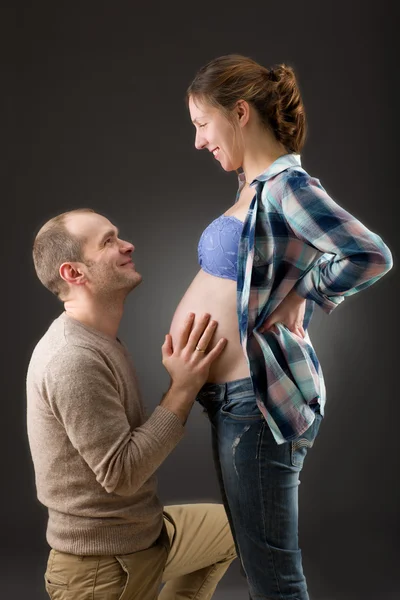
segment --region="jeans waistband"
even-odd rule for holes
[[[215,399],[221,399],[227,394],[234,394],[238,392],[243,392],[248,391],[253,392],[253,386],[252,379],[249,377],[239,379],[220,384],[216,383],[205,383],[198,393],[196,400],[206,397],[215,397]]]

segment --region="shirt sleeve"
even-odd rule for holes
[[[176,415],[164,407],[158,406],[144,423],[132,430],[119,394],[117,381],[104,360],[92,349],[74,346],[55,356],[46,369],[44,381],[44,394],[55,417],[63,427],[72,445],[88,465],[95,475],[97,480],[109,493],[114,492],[119,495],[132,495],[149,479],[182,438],[185,429]]]
[[[284,216],[294,235],[324,254],[312,266],[297,283],[294,288],[303,297],[314,301],[328,314],[346,297],[358,292],[374,283],[390,270],[393,264],[390,250],[378,235],[372,232],[353,216],[337,204],[327,193],[316,178],[289,177],[288,186],[282,200],[282,208]]]

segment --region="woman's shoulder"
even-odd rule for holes
[[[298,192],[307,190],[311,193],[314,187],[322,188],[320,181],[315,177],[310,175],[306,170],[299,166],[295,165],[289,167],[264,183],[261,193],[262,200],[271,203],[276,206],[281,205],[283,199],[289,194],[295,194]]]

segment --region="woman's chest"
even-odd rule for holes
[[[224,214],[227,216],[233,216],[243,222],[245,221],[250,205],[255,193],[255,189],[245,186],[241,192],[238,199],[235,204],[230,207]]]

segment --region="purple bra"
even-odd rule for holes
[[[222,215],[216,219],[205,229],[200,238],[198,246],[198,258],[201,268],[206,272],[217,277],[225,278],[237,281],[237,261],[239,242],[243,226],[243,222],[233,216],[228,216]]]

